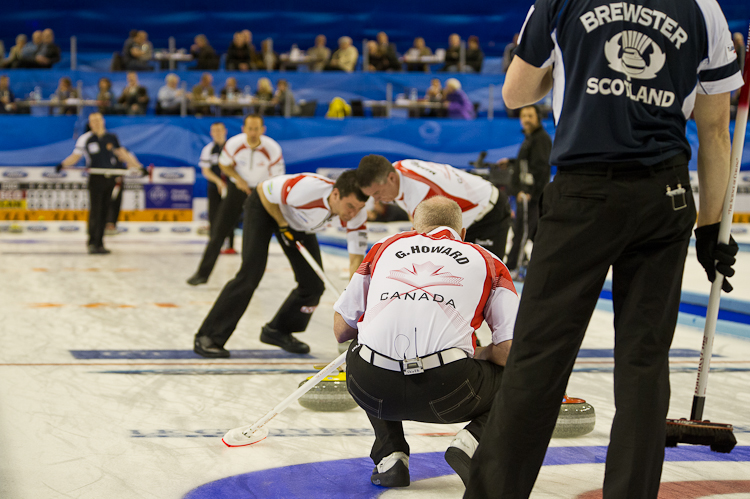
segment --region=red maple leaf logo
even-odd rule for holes
[[[437,266],[431,262],[427,262],[422,264],[413,264],[411,270],[405,267],[401,269],[391,271],[388,278],[396,280],[419,289],[434,286],[462,286],[461,282],[464,278],[463,277],[455,276],[448,272],[440,272],[445,266]]]

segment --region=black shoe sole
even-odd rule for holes
[[[196,286],[198,285],[207,283],[208,279],[207,278],[197,277],[192,277],[186,281],[189,285]]]
[[[199,355],[205,358],[230,358],[230,352],[224,349],[215,351],[210,351],[205,349],[199,345],[196,340],[194,347],[194,352]]]
[[[287,336],[282,333],[276,334],[268,332],[267,326],[264,326],[260,336],[260,341],[266,344],[277,346],[288,352],[296,354],[306,354],[310,352],[310,346],[296,339],[290,334]]]
[[[471,458],[463,451],[455,447],[450,447],[446,450],[444,458],[451,468],[458,474],[465,486],[467,485],[469,479]]]
[[[377,473],[377,467],[374,468],[373,473],[371,477],[371,481],[374,485],[378,485],[384,487],[405,487],[410,485],[410,477],[408,468],[400,459],[396,464],[384,473]]]

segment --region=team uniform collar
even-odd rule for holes
[[[449,227],[445,226],[440,226],[427,233],[428,236],[436,236],[440,237],[441,236],[448,237],[449,239],[458,240],[460,241],[461,239],[460,235],[453,229]]]

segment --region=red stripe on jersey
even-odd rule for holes
[[[483,312],[490,293],[494,289],[498,287],[503,287],[517,294],[509,273],[504,264],[496,259],[493,255],[483,248],[473,243],[464,243],[469,244],[479,251],[485,261],[487,272],[487,276],[484,282],[482,296],[479,302],[473,318],[471,322],[472,327],[476,330],[480,327],[484,319]]]
[[[286,180],[282,188],[282,193],[281,198],[282,204],[287,204],[286,200],[287,200],[288,195],[292,188],[298,183],[305,178],[305,174],[301,174]]]
[[[365,262],[363,261],[358,268],[356,272],[357,273],[363,275],[370,275],[370,262]]]
[[[241,151],[244,149],[248,148],[247,144],[244,143],[238,147],[234,152],[234,153],[230,155],[233,158]]]
[[[271,160],[270,155],[266,149],[262,146],[257,149],[254,150],[257,152],[259,152],[266,156],[266,157],[269,161]]]
[[[310,209],[317,208],[328,209],[325,204],[323,199],[319,199],[317,200],[316,200],[301,206],[296,206],[296,208],[301,209]]]
[[[426,184],[430,188],[424,199],[428,199],[438,195],[446,197],[457,202],[463,212],[470,210],[478,206],[470,201],[459,197],[454,196],[446,192],[439,186],[433,182],[415,172],[413,172],[402,165],[400,161],[395,164],[395,168],[405,176],[413,180]]]
[[[371,272],[374,273],[375,267],[383,251],[389,246],[400,239],[414,236],[419,234],[415,231],[408,231],[392,236],[382,243],[381,243],[379,249],[378,247],[376,251],[376,244],[368,253],[368,257],[373,254],[372,260]]]

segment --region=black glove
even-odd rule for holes
[[[63,169],[63,166],[62,162],[55,165],[55,172],[58,173]]]
[[[707,274],[709,281],[714,282],[717,271],[725,276],[722,286],[723,291],[729,293],[733,288],[726,278],[734,276],[735,271],[732,267],[736,260],[735,256],[738,251],[738,245],[731,236],[728,244],[719,243],[718,238],[720,223],[710,224],[695,229],[697,258],[699,262],[704,268]]]
[[[279,226],[279,232],[280,236],[279,239],[281,243],[288,247],[296,247],[296,239],[291,229],[287,226]]]

